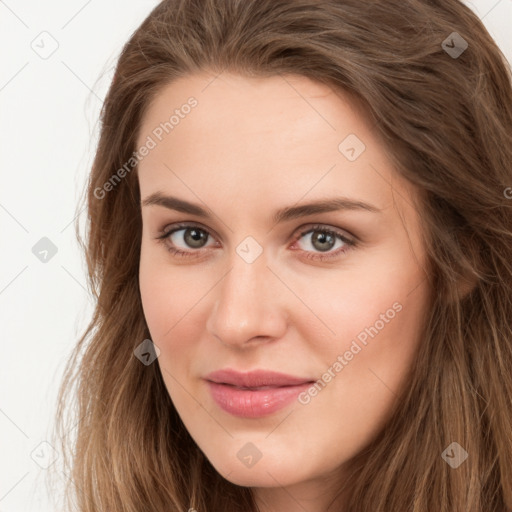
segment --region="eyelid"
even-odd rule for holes
[[[317,223],[313,223],[308,225],[300,231],[296,237],[296,240],[308,233],[315,230],[320,231],[331,232],[336,235],[338,235],[347,240],[354,243],[357,241],[356,237],[349,232],[343,229],[332,226],[328,224]]]
[[[172,224],[167,225],[161,230],[156,238],[165,238],[174,232],[183,229],[197,227],[204,231],[210,236],[214,236],[218,241],[221,238],[216,234],[214,230],[205,226],[199,222],[193,221],[187,221],[185,222],[180,222]]]

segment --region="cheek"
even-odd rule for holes
[[[139,273],[139,284],[142,304],[147,324],[155,343],[169,336],[173,331],[176,324],[185,318],[200,290],[197,279],[193,279],[186,270],[171,266],[166,258],[167,254],[164,247],[154,248],[147,248],[148,242],[142,243]]]
[[[190,377],[194,371],[193,364],[201,355],[204,359],[202,340],[207,319],[205,308],[207,301],[205,295],[217,279],[213,279],[210,284],[208,275],[200,275],[190,267],[170,265],[166,258],[166,251],[151,250],[146,251],[142,248],[139,272],[139,285],[144,314],[151,338],[160,351],[158,361],[169,392],[174,389],[173,396],[180,391],[175,389],[171,375],[182,381]]]
[[[354,269],[335,277],[323,280],[305,296],[315,317],[302,337],[311,341],[308,348],[311,355],[321,362],[319,369],[335,375],[324,374],[327,385],[336,395],[345,396],[348,389],[354,402],[349,401],[356,411],[362,404],[369,404],[369,415],[375,403],[381,403],[398,392],[411,366],[421,338],[429,295],[425,274],[412,258],[390,250],[387,254],[361,265],[364,271]],[[326,397],[327,393],[322,390],[317,394]]]
[[[166,272],[162,271],[161,266],[155,259],[154,255],[143,248],[141,255],[139,271],[139,283],[142,305],[146,321],[154,342],[157,343],[157,339],[161,337],[165,331],[171,327],[173,319],[172,317],[173,309],[170,305],[170,300],[175,288],[171,286]]]
[[[302,397],[304,419],[305,425],[311,427],[313,422],[318,439],[332,440],[335,435],[340,447],[334,450],[326,448],[326,464],[335,466],[337,460],[352,456],[377,434],[392,411],[401,388],[405,384],[420,340],[423,308],[426,304],[427,291],[426,286],[420,286],[412,294],[403,274],[397,273],[375,282],[373,287],[355,287],[348,296],[339,300],[327,310],[323,310],[325,322],[336,331],[336,336],[315,337],[308,350],[309,356],[322,362],[317,368],[324,372],[312,393]],[[332,423],[336,424],[336,434],[333,433]],[[313,336],[313,328],[309,334]],[[304,428],[304,436],[308,429]]]
[[[159,257],[152,253],[146,257],[141,255],[139,278],[141,296],[144,313],[152,341],[159,347],[160,354],[157,360],[166,389],[187,430],[194,436],[199,431],[198,427],[204,424],[204,413],[199,400],[190,398],[197,393],[190,385],[191,379],[195,376],[193,364],[200,356],[204,357],[199,342],[204,323],[204,319],[198,320],[201,313],[198,302],[205,292],[202,286],[197,285],[198,280],[190,278],[188,271],[176,267],[172,267],[165,262],[158,261]]]
[[[314,275],[310,273],[301,276],[288,274],[285,278],[293,283],[294,293],[309,307],[309,313],[297,302],[297,307],[309,320],[310,331],[308,339],[318,339],[319,335],[326,340],[325,344],[327,348],[343,349],[353,339],[359,339],[364,347],[364,342],[376,336],[388,339],[387,343],[393,345],[414,337],[422,320],[424,311],[427,306],[427,291],[424,271],[418,265],[410,253],[396,246],[358,254],[344,266],[339,269],[330,269],[322,275],[317,271]],[[401,332],[401,336],[395,336],[396,332]]]

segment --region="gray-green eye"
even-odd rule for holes
[[[192,227],[185,227],[174,230],[165,236],[173,246],[183,249],[200,249],[206,247],[206,244],[210,236],[208,232],[196,226]]]
[[[342,249],[343,247],[353,245],[349,239],[338,233],[321,227],[315,227],[301,234],[297,241],[298,242],[302,239],[308,240],[306,244],[300,248],[305,251],[310,252],[327,252],[334,249],[334,253],[338,249]]]

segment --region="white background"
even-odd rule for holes
[[[46,495],[45,472],[36,462],[51,457],[51,448],[38,445],[49,437],[57,389],[67,356],[87,323],[92,311],[92,302],[86,289],[85,266],[75,238],[74,221],[97,139],[97,122],[101,103],[113,74],[113,68],[122,46],[158,1],[154,0],[66,0],[30,1],[0,0],[0,224],[1,228],[0,277],[1,348],[0,373],[0,512],[49,511],[53,509]],[[507,57],[512,63],[512,0],[476,0],[467,4],[475,10]],[[57,248],[57,253],[44,264],[32,252],[32,247],[43,237],[48,237]],[[59,45],[51,56],[43,58],[33,49],[43,52]]]

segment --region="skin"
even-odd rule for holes
[[[232,483],[252,488],[263,512],[280,510],[318,512],[342,507],[346,494],[333,502],[348,461],[372,440],[390,414],[416,352],[429,296],[425,274],[425,254],[420,237],[422,222],[415,208],[417,193],[393,168],[372,127],[352,97],[304,77],[292,75],[252,79],[225,72],[218,76],[204,72],[180,78],[160,92],[145,113],[138,138],[139,145],[192,95],[199,103],[142,161],[138,168],[143,222],[140,268],[140,288],[145,316],[153,341],[160,348],[159,363],[168,392],[186,428],[217,471]],[[307,404],[296,402],[265,418],[245,419],[233,416],[216,406],[203,379],[211,371],[228,367],[244,371],[261,368],[317,380],[349,349],[353,340],[397,303],[401,308],[347,363]],[[271,216],[280,208],[338,196],[369,203],[382,211],[344,210],[316,213],[275,224]],[[309,228],[316,224],[337,231],[358,243],[351,247],[339,240],[327,253],[346,247],[348,251],[326,261],[306,258],[325,255]],[[198,204],[210,210],[210,218],[175,211],[160,205],[144,205],[144,200],[158,192]],[[203,247],[191,247],[183,229],[165,241],[156,238],[177,222],[187,222],[210,233]],[[355,134],[367,147],[355,161],[349,161],[337,146],[350,134]],[[235,251],[248,235],[254,238],[264,251],[250,264]],[[263,455],[255,465],[247,468],[236,455],[250,441]],[[179,258],[168,251],[173,244],[191,256]]]

